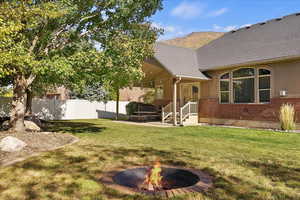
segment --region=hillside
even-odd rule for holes
[[[194,32],[186,36],[168,40],[162,41],[164,43],[171,45],[182,47],[191,48],[195,49],[207,44],[212,41],[222,36],[225,33],[219,32]]]

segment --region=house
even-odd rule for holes
[[[269,128],[279,127],[278,114],[280,106],[284,103],[290,103],[295,105],[298,121],[300,121],[300,13],[291,15],[242,28],[230,32],[200,48],[195,50],[173,46],[161,43],[156,44],[154,57],[146,61],[143,68],[146,75],[143,82],[153,82],[156,92],[154,104],[162,108],[162,121],[172,121],[174,125],[188,123],[206,123]]]
[[[196,49],[220,37],[225,33],[222,32],[194,32],[182,37],[176,38],[162,41],[162,43],[168,44],[174,46],[184,47],[194,49]],[[149,83],[144,87],[129,87],[122,89],[120,89],[120,101],[127,101],[144,102],[149,103],[152,101],[154,92],[152,88],[147,87]]]
[[[163,41],[163,43],[170,44],[176,46],[181,46],[196,49],[210,42],[211,41],[216,39],[224,34],[223,32],[194,32],[186,36],[182,37]],[[153,88],[145,87],[127,87],[119,90],[119,95],[120,101],[130,101],[150,103],[153,99],[154,93]],[[69,90],[63,86],[55,88],[48,91],[43,97],[49,99],[67,100],[71,98],[71,95]]]

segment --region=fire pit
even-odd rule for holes
[[[212,181],[210,176],[203,172],[199,170],[190,169],[167,166],[160,167],[159,163],[151,167],[138,167],[122,170],[118,170],[110,172],[106,176],[102,178],[102,182],[108,186],[119,191],[131,194],[136,193],[140,193],[148,195],[158,195],[167,197],[171,197],[188,193],[200,193],[206,190],[212,186]]]

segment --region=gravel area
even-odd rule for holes
[[[78,138],[69,134],[58,133],[48,132],[32,132],[20,133],[4,132],[0,132],[0,141],[4,138],[8,136],[16,137],[17,138],[21,140],[27,144],[27,146],[20,151],[18,152],[12,152],[12,153],[0,151],[0,166],[3,165],[7,165],[15,162],[19,160],[23,160],[26,158],[36,154],[40,152],[43,152],[56,149],[65,145],[68,144],[78,141]]]

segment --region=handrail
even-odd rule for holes
[[[183,124],[183,121],[190,116],[194,114],[198,114],[198,103],[196,102],[187,102],[184,106],[180,108],[180,124]]]
[[[162,123],[164,123],[167,118],[173,114],[173,104],[172,102],[170,103],[164,107],[162,107]]]

